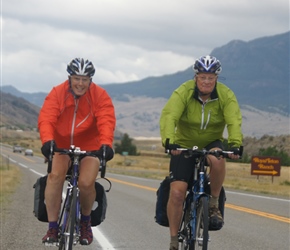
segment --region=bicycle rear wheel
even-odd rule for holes
[[[198,250],[198,249],[207,250],[208,248],[208,242],[209,238],[208,229],[208,225],[209,221],[208,216],[208,198],[204,196],[202,197],[201,197],[198,203],[197,212],[197,216],[195,234],[194,247],[191,249]]]
[[[59,245],[59,250],[72,250],[72,248],[74,244],[75,228],[76,222],[76,216],[77,196],[77,187],[73,187],[72,193],[72,197],[71,197],[69,206],[67,212],[66,210],[67,215],[66,217],[67,219],[64,226],[64,232],[62,232]]]

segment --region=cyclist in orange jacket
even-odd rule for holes
[[[67,65],[68,80],[54,87],[45,99],[44,103],[40,111],[38,122],[38,126],[41,140],[43,145],[41,151],[46,158],[49,158],[51,140],[60,148],[69,148],[71,144],[79,147],[83,150],[91,151],[101,149],[102,145],[106,145],[106,160],[112,159],[114,155],[112,147],[116,121],[114,107],[111,99],[104,89],[92,82],[92,78],[96,70],[91,61],[80,58],[75,58]],[[45,198],[49,223],[49,228],[46,235],[42,238],[42,242],[49,245],[53,245],[57,243],[58,239],[58,217],[61,205],[62,190],[70,159],[67,155],[62,155],[55,153],[53,158],[51,171],[48,175],[47,183],[45,193]],[[95,187],[94,183],[99,171],[100,162],[98,158],[86,156],[81,161],[78,185],[80,189],[81,217],[81,230],[80,243],[83,245],[89,245],[93,239],[90,218],[91,211],[96,195]]]

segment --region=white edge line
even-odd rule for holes
[[[115,250],[115,249],[109,242],[105,236],[101,232],[98,228],[94,227],[92,227],[92,229],[94,237],[99,244],[101,245],[102,249],[111,250]],[[15,161],[13,161],[19,164],[21,166],[28,169],[32,172],[36,174],[36,175],[43,176],[43,174],[36,171],[30,168],[25,165]],[[63,194],[63,197],[65,197],[65,191]],[[11,158],[10,160],[12,160]]]
[[[19,165],[25,168],[30,169],[30,168],[23,164],[18,162]]]
[[[115,249],[110,243],[107,239],[101,232],[98,228],[94,227],[92,227],[92,231],[93,231],[94,238],[96,238],[98,242],[99,242],[103,249],[111,250],[115,250]]]
[[[115,250],[115,249],[109,242],[106,237],[102,234],[100,230],[95,227],[92,227],[92,232],[93,230],[94,237],[100,244],[103,249],[111,250]],[[237,192],[230,191],[226,191],[226,193],[238,194],[239,195],[253,197],[261,198],[265,199],[276,200],[290,203],[290,200],[277,198],[265,196],[255,195],[248,194]],[[42,176],[44,175],[28,167],[27,166],[17,162],[20,165],[25,168],[27,168],[31,171],[40,176]],[[15,162],[17,161],[15,161],[10,158],[11,161]],[[4,155],[3,155],[4,157],[6,156]],[[65,195],[65,194],[66,193],[62,194]]]
[[[267,199],[281,201],[290,203],[290,200],[279,198],[264,196],[256,195],[248,194],[244,193],[236,192],[225,190],[226,193],[228,193],[240,195],[244,196],[253,197]]]

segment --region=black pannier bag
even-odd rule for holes
[[[155,213],[155,222],[162,226],[168,227],[169,225],[167,214],[167,205],[169,197],[170,187],[170,180],[169,176],[166,176],[164,180],[161,182],[159,187],[156,193],[157,197]]]
[[[39,178],[38,178],[36,182],[33,186],[34,190],[34,208],[33,212],[36,218],[40,221],[44,222],[48,222],[48,219],[46,207],[45,200],[44,196],[47,179],[47,175],[44,176]]]
[[[34,190],[34,208],[33,212],[36,218],[40,221],[44,222],[48,222],[47,210],[46,207],[44,193],[45,195],[45,191],[47,179],[47,175],[44,176],[39,178],[38,178],[36,182],[33,186]],[[105,190],[103,186],[99,183],[95,181],[95,187],[97,195],[96,194],[96,199],[95,201],[97,206],[96,207],[91,213],[91,224],[92,226],[96,226],[100,224],[104,221],[106,215],[107,203],[106,192],[109,192],[111,188],[111,183],[108,179],[104,178],[102,178],[109,182],[110,186],[109,190]]]
[[[110,186],[109,190],[105,190],[103,186],[99,183],[96,180],[95,185],[96,193],[96,197],[91,213],[91,226],[97,226],[99,225],[105,220],[107,207],[107,201],[106,192],[109,192],[111,188],[111,182],[107,179],[106,178],[102,178],[109,182]]]

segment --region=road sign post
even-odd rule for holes
[[[251,175],[257,175],[257,180],[259,177],[259,175],[263,175],[272,176],[272,184],[273,182],[274,176],[280,176],[281,163],[281,159],[279,157],[265,156],[252,156],[251,165]]]

